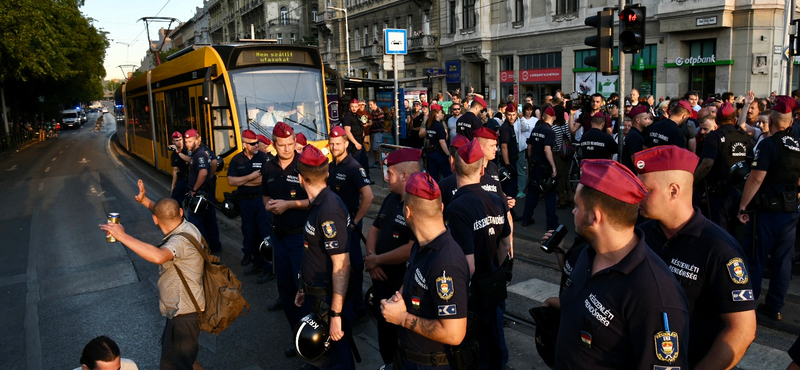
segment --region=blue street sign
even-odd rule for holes
[[[403,55],[407,54],[407,31],[404,29],[384,29],[385,43],[385,54],[396,54]]]

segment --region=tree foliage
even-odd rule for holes
[[[52,114],[63,107],[86,101],[102,98],[102,78],[105,74],[103,63],[105,51],[109,44],[105,33],[94,26],[91,19],[83,15],[78,8],[83,5],[83,0],[1,0],[0,5],[0,86],[5,87],[7,102],[16,115],[36,113]],[[43,97],[44,103],[39,103],[39,97]]]

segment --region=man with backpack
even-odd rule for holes
[[[200,307],[207,307],[203,286],[204,257],[194,245],[202,238],[200,231],[192,224],[183,218],[183,211],[175,200],[169,197],[161,199],[154,203],[146,197],[143,182],[139,180],[139,193],[135,199],[149,209],[153,214],[153,221],[165,235],[160,245],[154,246],[126,234],[123,225],[112,223],[99,225],[100,229],[110,234],[120,242],[144,259],[159,266],[159,274],[158,285],[160,314],[167,318],[162,343],[160,369],[191,369],[195,366],[200,366],[196,359],[199,351],[199,342],[200,324],[195,303]],[[191,291],[185,289],[183,279]],[[188,238],[195,238],[194,242]]]

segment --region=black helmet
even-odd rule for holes
[[[198,193],[189,200],[188,209],[193,213],[197,215],[203,215],[207,209],[209,205],[208,201],[204,195]]]
[[[377,295],[374,285],[369,288],[365,294],[364,300],[367,310],[368,314],[370,314],[375,318],[381,317],[380,304],[380,299]]]
[[[299,356],[305,361],[315,366],[319,366],[325,362],[330,345],[329,326],[320,316],[315,313],[310,313],[301,319],[294,330],[295,348]]]
[[[548,177],[548,178],[542,180],[537,183],[537,185],[541,192],[545,193],[551,191],[549,190],[553,189],[556,183],[556,179],[552,177]]]
[[[225,216],[231,219],[233,219],[240,215],[240,211],[238,205],[233,194],[228,192],[223,193],[225,199],[222,205],[222,211]]]
[[[511,179],[511,174],[510,170],[503,166],[498,168],[500,182],[504,182]]]
[[[560,311],[552,307],[543,307],[530,308],[529,313],[536,323],[535,338],[535,345],[540,356],[543,360],[550,368],[554,368],[554,364],[556,344],[560,320]]]
[[[217,163],[217,167],[215,171],[215,172],[220,173],[223,171],[224,167],[224,158],[220,156],[218,156],[216,157]]]
[[[260,244],[259,247],[259,251],[263,258],[268,261],[272,261],[273,259],[273,248],[271,244],[271,238],[270,236],[266,236]]]
[[[730,185],[735,187],[745,182],[748,178],[750,173],[751,167],[751,162],[748,160],[744,160],[738,162],[731,166],[729,174],[730,181]]]

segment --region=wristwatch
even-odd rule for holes
[[[332,318],[337,317],[341,317],[341,312],[338,312],[338,313],[332,310],[329,310],[328,314],[330,315],[328,316]]]

